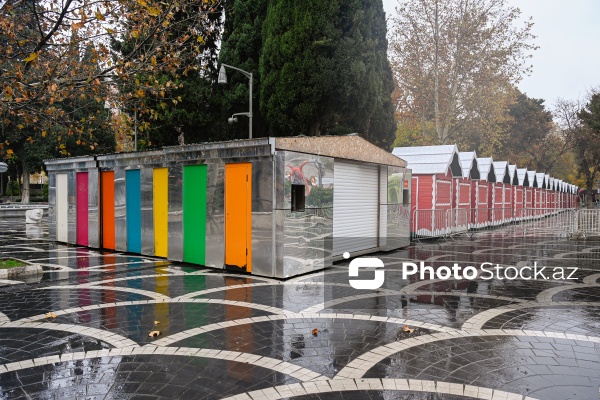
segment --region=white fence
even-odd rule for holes
[[[584,237],[595,236],[600,236],[600,209],[582,209],[577,211],[573,223],[573,233],[583,235]]]
[[[583,235],[600,235],[600,210],[584,210],[549,208],[521,208],[517,209],[505,208],[476,208],[478,209],[413,210],[411,225],[411,237],[416,240],[431,238],[448,237],[458,234],[488,230],[493,230],[503,226],[511,226],[525,234],[571,234],[578,231]]]

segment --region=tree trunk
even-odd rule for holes
[[[589,173],[587,177],[586,182],[587,195],[586,196],[586,208],[589,209],[594,208],[593,195],[594,188],[595,174],[594,174]]]
[[[30,199],[30,173],[29,169],[27,165],[23,164],[22,167],[22,175],[23,183],[21,189],[21,203],[29,203]]]
[[[321,122],[320,120],[316,120],[312,122],[309,129],[309,136],[320,136],[320,128]]]
[[[440,144],[443,144],[443,140],[444,140],[440,125],[439,97],[439,27],[438,4],[437,0],[435,1],[434,21],[434,88],[434,106],[435,126],[438,137]]]

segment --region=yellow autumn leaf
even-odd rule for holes
[[[37,59],[38,57],[38,53],[31,53],[24,61],[28,63],[33,61]]]
[[[198,42],[202,44],[205,42],[204,38],[202,36],[198,36],[197,39]]]
[[[151,62],[153,66],[156,66],[157,65],[157,61],[155,56],[152,56],[151,58]]]
[[[7,152],[7,157],[10,158],[14,155],[14,151],[10,149],[8,149]]]
[[[47,135],[47,132],[46,131],[42,131],[41,134],[41,135],[44,139]]]
[[[104,21],[105,19],[102,13],[98,10],[97,10],[95,14],[96,18],[101,21]]]
[[[112,35],[113,34],[116,32],[114,30],[109,28],[105,28],[105,29],[108,33]]]
[[[147,7],[148,12],[150,16],[155,16],[155,17],[160,15],[161,14],[160,10],[154,7]]]
[[[139,36],[139,31],[135,30],[134,29],[131,33],[132,37],[134,38],[138,38]]]
[[[148,4],[143,0],[138,0],[138,3],[143,6],[145,6]]]

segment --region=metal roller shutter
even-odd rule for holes
[[[351,253],[378,247],[378,207],[379,203],[378,194],[378,186],[379,175],[377,166],[345,162],[336,160],[334,164],[334,199],[333,232],[334,239],[333,246],[333,255],[338,256],[346,252]]]

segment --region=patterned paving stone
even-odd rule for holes
[[[99,350],[112,347],[100,340],[88,336],[66,332],[47,330],[20,328],[6,328],[1,330],[0,339],[0,364],[5,364],[18,361],[23,361],[43,356],[48,356],[62,354],[68,352],[73,352]]]
[[[295,319],[290,319],[234,326],[202,334],[177,342],[174,346],[195,347],[207,347],[226,350],[246,352],[288,361],[315,371],[331,378],[349,362],[361,354],[389,342],[401,340],[430,333],[430,330],[422,328],[411,334],[402,331],[404,326],[375,321],[336,319]],[[313,329],[318,329],[318,334],[312,335]]]
[[[349,261],[338,263],[328,270],[283,281],[229,273],[146,257],[56,244],[48,240],[46,223],[33,229],[20,222],[0,221],[0,255],[39,261],[45,269],[44,275],[21,282],[0,282],[0,398],[103,398],[282,399],[504,399],[598,399],[600,371],[600,245],[525,231],[519,226],[508,226],[496,232],[482,232],[448,241],[427,242],[394,252],[377,254],[386,264],[386,284],[376,291],[358,291],[349,285],[347,273]],[[436,269],[456,262],[463,266],[491,262],[505,268],[538,265],[553,268],[577,267],[576,280],[422,280],[402,276],[401,266],[404,261],[423,261]],[[162,332],[157,338],[147,336],[153,328]],[[56,312],[56,318],[44,318],[48,311]]]
[[[232,305],[185,303],[155,303],[103,308],[95,310],[91,310],[57,316],[55,322],[85,326],[96,327],[125,336],[141,345],[154,342],[156,340],[147,336],[152,330],[159,330],[163,337],[196,327],[237,319],[270,315],[270,312]],[[159,324],[155,325],[156,320]]]
[[[575,308],[567,306],[557,306],[553,307],[543,307],[532,309],[525,309],[512,311],[501,315],[490,320],[483,325],[483,329],[515,329],[558,332],[587,335],[598,335],[600,332],[600,306],[579,307]]]
[[[235,361],[161,355],[157,356],[136,355],[132,356],[96,358],[36,367],[18,371],[0,374],[0,394],[7,398],[17,398],[21,396],[32,398],[49,398],[64,399],[80,397],[124,398],[147,397],[189,399],[217,399],[241,392],[260,389],[279,384],[296,383],[296,379],[279,372]]]
[[[489,336],[452,339],[409,348],[384,360],[369,370],[365,377],[415,378],[473,385],[515,392],[542,399],[591,399],[598,395],[598,388],[600,384],[600,344],[562,339],[532,337]]]

